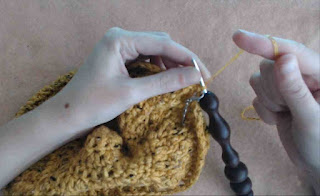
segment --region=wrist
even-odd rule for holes
[[[59,96],[50,99],[33,110],[15,119],[0,127],[0,157],[5,157],[5,160],[0,161],[0,172],[3,178],[0,178],[0,188],[4,186],[31,165],[46,155],[68,142],[78,137],[79,132],[84,132],[81,126],[77,126],[76,116],[71,112],[65,111],[64,106],[60,104]]]
[[[57,136],[61,137],[62,140],[69,140],[70,138],[74,138],[90,127],[87,127],[86,119],[87,119],[85,114],[81,113],[81,109],[71,102],[72,99],[62,93],[58,93],[58,94],[48,100],[38,107],[34,111],[44,126],[49,127],[47,130],[51,132]]]

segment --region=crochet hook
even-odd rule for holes
[[[205,93],[203,94],[207,93],[207,89],[203,78],[201,74],[200,80],[200,84],[202,88],[203,88],[202,93]],[[198,71],[201,73],[200,69],[195,59],[193,58],[192,57],[192,62],[194,66],[197,70]]]
[[[203,97],[205,93],[206,94],[208,92],[203,78],[201,74],[200,80],[200,84],[202,88],[201,94],[200,96],[196,96],[196,93],[190,98],[186,100],[186,101],[183,113],[182,122],[182,126],[184,126],[185,120],[189,105],[191,102],[195,101],[199,102]],[[200,69],[195,59],[193,58],[192,57],[192,62],[197,71],[199,71],[201,73]]]
[[[210,122],[209,125],[208,130],[214,140],[218,142],[222,149],[222,157],[223,161],[226,165],[224,171],[226,177],[230,182],[230,186],[233,191],[238,195],[254,196],[252,189],[252,183],[248,175],[248,170],[245,164],[241,162],[238,154],[230,144],[230,128],[228,124],[224,118],[219,114],[219,100],[216,95],[212,92],[207,90],[204,81],[201,76],[200,83],[203,89],[201,94],[199,97],[195,96],[195,95],[187,100],[183,116],[183,126],[188,106],[193,100],[199,102],[201,108],[208,114]],[[192,61],[196,69],[200,72],[197,62],[193,58]]]

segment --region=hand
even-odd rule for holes
[[[238,46],[250,53],[259,55],[265,58],[260,64],[260,72],[253,75],[249,81],[257,96],[253,101],[253,105],[256,111],[263,121],[272,125],[277,125],[278,132],[282,143],[292,161],[300,168],[306,171],[314,177],[313,181],[319,180],[320,168],[320,109],[319,105],[320,99],[320,65],[319,61],[320,57],[317,53],[296,42],[279,38],[274,38],[279,46],[279,56],[275,57],[272,43],[267,37],[245,31],[239,30],[234,34],[233,39]]]
[[[134,104],[153,96],[174,91],[199,82],[200,76],[199,72],[192,67],[191,58],[196,59],[205,78],[209,78],[210,74],[196,55],[186,48],[171,40],[168,34],[159,32],[132,32],[113,27],[104,36],[101,41],[97,43],[91,55],[68,84],[56,95],[33,110],[11,121],[0,127],[0,189],[31,165],[54,150],[75,138],[87,133],[95,126],[111,120]],[[129,78],[125,63],[135,59],[140,55],[151,56],[151,62],[156,64],[163,68],[168,70],[154,75],[140,78]]]
[[[59,96],[69,103],[71,109],[75,109],[74,113],[80,116],[79,122],[85,122],[85,124],[81,124],[81,129],[89,128],[113,119],[131,106],[150,97],[174,91],[199,82],[200,73],[193,67],[191,60],[193,57],[198,61],[201,71],[205,78],[209,78],[210,74],[204,65],[195,54],[186,48],[172,40],[168,34],[161,32],[134,32],[128,31],[118,28],[111,28],[104,36],[101,41],[97,43],[92,53],[84,64],[78,71],[74,77],[61,92]],[[126,67],[126,63],[135,60],[140,55],[151,56],[151,62],[163,68],[168,70],[155,75],[134,79],[129,77]],[[62,107],[65,103],[61,102]]]

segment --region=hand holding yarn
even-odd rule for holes
[[[255,74],[251,77],[250,83],[258,97],[253,100],[253,105],[258,114],[265,123],[277,125],[280,138],[289,156],[298,167],[306,171],[313,178],[312,183],[317,182],[319,184],[314,186],[319,188],[320,163],[320,156],[319,152],[320,146],[320,108],[319,104],[320,100],[320,55],[299,43],[289,40],[278,38],[271,38],[277,43],[279,48],[278,55],[275,54],[272,42],[265,36],[241,30],[234,34],[233,39],[238,46],[248,52],[254,54],[259,55],[265,58],[260,64],[260,72]]]

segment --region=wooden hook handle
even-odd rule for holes
[[[215,94],[209,91],[205,95],[199,102],[201,107],[209,116],[210,121],[209,128],[209,132],[216,141],[218,142],[222,149],[222,158],[225,164],[226,164],[224,172],[226,177],[229,179],[231,189],[238,195],[244,195],[253,196],[252,186],[252,182],[248,176],[248,169],[244,163],[240,162],[238,153],[234,150],[230,143],[230,129],[228,123],[224,119],[219,113],[218,109],[219,105],[219,101]]]

